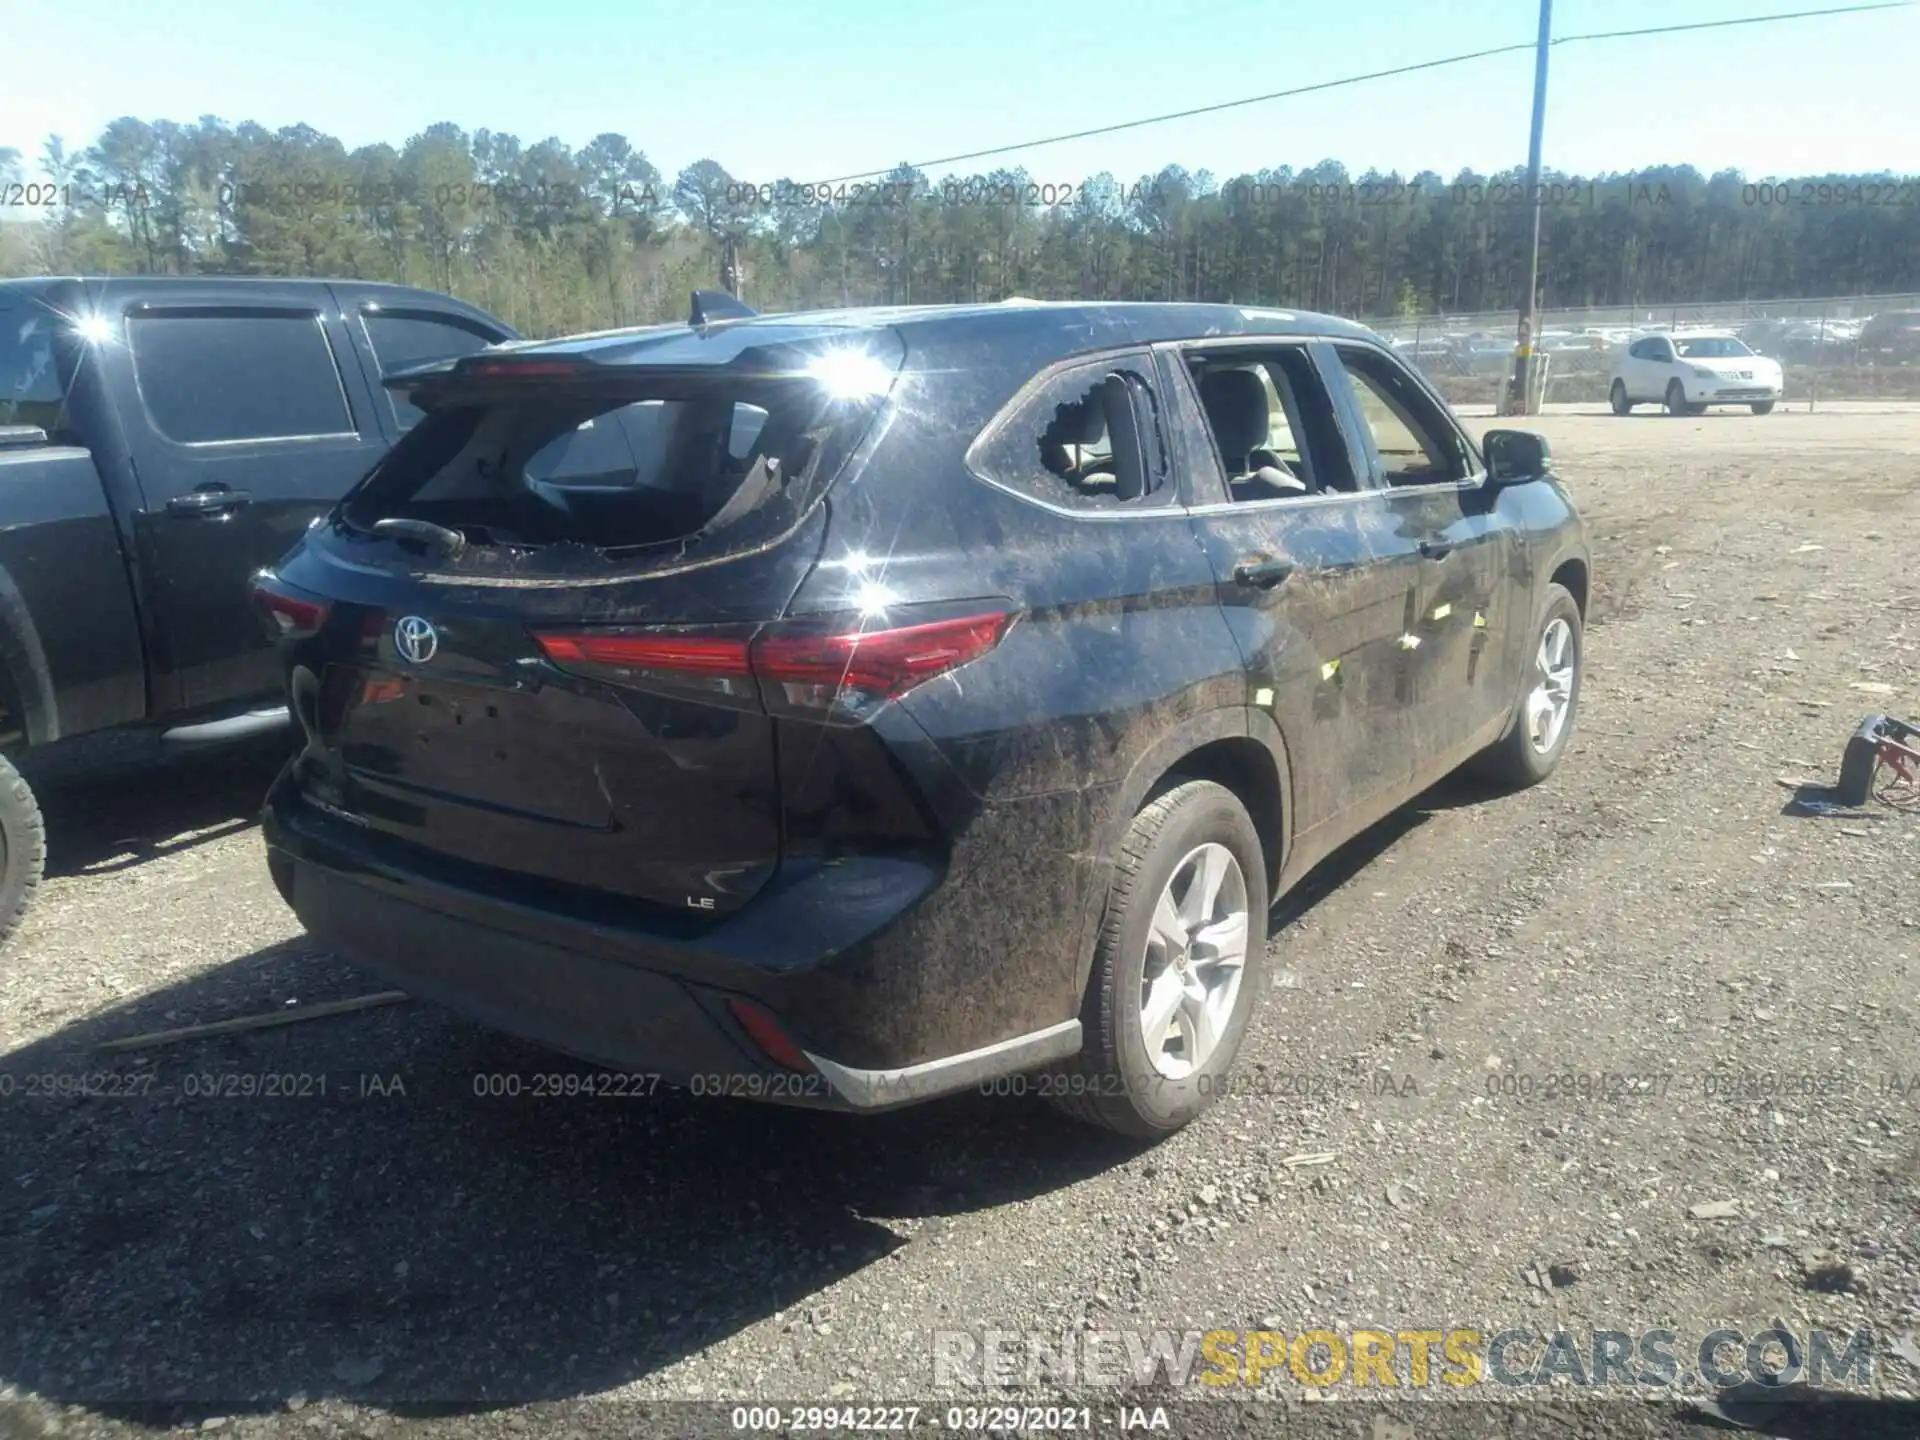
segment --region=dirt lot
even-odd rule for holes
[[[1584,711],[1572,754],[1551,784],[1513,799],[1447,784],[1339,854],[1276,912],[1278,974],[1241,1060],[1248,1091],[1149,1152],[1078,1129],[1030,1101],[970,1097],[866,1123],[659,1094],[616,1101],[476,1098],[475,1077],[573,1068],[416,1004],[124,1058],[89,1050],[106,1037],[378,989],[304,941],[270,886],[250,820],[271,753],[65,787],[47,797],[53,864],[42,904],[0,969],[0,1155],[0,1432],[73,1434],[170,1424],[292,1434],[686,1432],[695,1413],[645,1408],[674,1399],[862,1400],[931,1396],[934,1330],[1302,1328],[1676,1330],[1680,1354],[1714,1327],[1876,1328],[1878,1401],[1845,1418],[1795,1409],[1771,1434],[1920,1434],[1919,1377],[1889,1346],[1920,1323],[1920,816],[1797,814],[1781,777],[1831,780],[1845,736],[1866,712],[1920,713],[1920,409],[1825,407],[1765,417],[1550,414],[1539,423],[1592,527],[1597,576]],[[1490,1400],[1400,1413],[1311,1404],[1282,1367],[1265,1391],[1316,1434],[1485,1433]],[[1696,1434],[1682,1404],[1613,1400],[1540,1421],[1540,1434]],[[208,1098],[200,1077],[307,1076],[305,1098]],[[53,1077],[106,1072],[142,1094],[78,1099],[44,1094]],[[1243,1410],[1178,1411],[1175,1433],[1249,1426]],[[1642,1077],[1598,1094],[1557,1075]],[[1734,1217],[1696,1220],[1689,1207],[1724,1200]]]

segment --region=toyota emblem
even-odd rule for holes
[[[410,615],[400,619],[395,626],[394,637],[396,648],[402,658],[415,666],[429,662],[437,652],[438,636],[434,626],[422,617]]]

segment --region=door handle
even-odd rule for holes
[[[1449,542],[1439,542],[1427,540],[1422,540],[1418,546],[1419,552],[1424,558],[1437,561],[1443,559],[1452,552],[1454,546]]]
[[[1243,562],[1236,565],[1233,573],[1236,583],[1263,589],[1271,589],[1285,581],[1297,567],[1290,561],[1271,559],[1267,560]]]
[[[170,497],[166,507],[169,513],[177,515],[197,515],[216,514],[245,506],[251,502],[250,492],[221,488],[203,488]]]

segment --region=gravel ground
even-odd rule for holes
[[[1149,1151],[1078,1128],[1029,1100],[968,1097],[865,1122],[659,1094],[615,1100],[478,1098],[475,1076],[575,1072],[578,1067],[414,1004],[122,1057],[92,1050],[104,1038],[380,989],[305,941],[268,882],[250,815],[278,757],[271,748],[60,785],[45,795],[53,861],[41,904],[0,968],[0,1434],[129,1433],[163,1426],[299,1435],[725,1432],[729,1416],[681,1401],[993,1401],[992,1391],[934,1389],[932,1332],[1194,1329],[1675,1330],[1681,1359],[1713,1328],[1874,1329],[1876,1399],[1792,1406],[1758,1423],[1771,1434],[1920,1435],[1920,1375],[1894,1349],[1920,1322],[1919,815],[1803,813],[1788,782],[1827,782],[1861,714],[1920,712],[1920,410],[1822,410],[1676,419],[1553,412],[1538,422],[1591,525],[1597,575],[1581,728],[1563,769],[1546,787],[1500,799],[1451,781],[1348,846],[1275,912],[1276,977],[1242,1052],[1242,1090],[1188,1131]],[[1281,1369],[1269,1373],[1261,1404],[1175,1403],[1174,1432],[1370,1436],[1712,1434],[1685,1398],[1545,1403],[1327,1404]],[[197,1093],[263,1074],[300,1093],[259,1099]],[[1102,1392],[1089,1399],[1100,1428],[1150,1393]],[[58,1094],[86,1074],[121,1094]]]

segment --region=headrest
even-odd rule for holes
[[[1041,437],[1040,445],[1044,465],[1058,474],[1078,469],[1086,457],[1069,453],[1068,447],[1096,447],[1106,438],[1107,428],[1101,393],[1097,390],[1081,400],[1062,403],[1056,406],[1052,420]]]
[[[1230,466],[1238,465],[1249,452],[1268,438],[1270,419],[1266,387],[1257,372],[1247,369],[1213,369],[1203,372],[1199,385],[1200,398],[1223,456]]]

